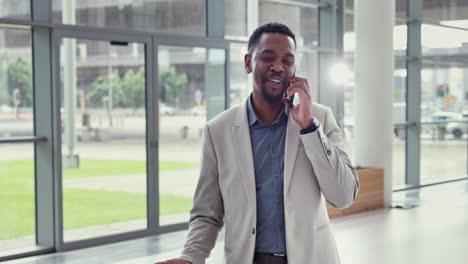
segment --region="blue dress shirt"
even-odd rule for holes
[[[257,227],[255,252],[275,254],[287,254],[286,249],[284,210],[283,190],[284,182],[284,162],[285,144],[288,115],[287,109],[281,112],[275,121],[271,124],[263,123],[258,119],[251,101],[251,96],[248,102],[248,114],[255,172],[257,215]]]

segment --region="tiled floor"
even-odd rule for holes
[[[399,205],[404,205],[402,210],[397,208],[374,211],[340,218],[332,220],[338,246],[343,264],[395,264],[413,264],[417,263],[432,264],[466,264],[468,259],[468,181],[453,183],[435,186],[409,192],[399,192],[394,194],[394,201]],[[39,264],[110,263],[123,264],[150,263],[175,257],[179,254],[186,235],[185,231],[170,234],[70,252],[28,258],[4,263],[11,264]],[[223,264],[223,235],[221,234],[211,257],[207,262],[213,264]]]

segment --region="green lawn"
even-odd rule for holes
[[[78,178],[111,175],[121,175],[130,174],[145,173],[146,169],[146,162],[138,160],[111,160],[89,159],[80,159],[80,168],[70,168],[62,170],[64,179]],[[10,177],[17,177],[20,175],[33,175],[34,168],[33,161],[29,159],[23,159],[25,160],[0,161],[0,169],[5,166]],[[194,168],[198,168],[199,164],[194,162],[185,162],[161,161],[159,165],[159,171],[178,170],[189,169]],[[32,176],[28,178],[32,179]]]
[[[89,190],[84,189],[66,188],[64,192],[64,226],[66,230],[89,226],[100,225],[138,219],[146,218],[146,194],[117,191]],[[32,160],[18,160],[14,161],[0,161],[0,240],[34,234],[35,222],[33,164]],[[82,159],[80,169],[64,169],[64,178],[76,178],[109,175],[145,173],[145,166],[144,161],[123,161]],[[192,205],[192,197],[188,196],[160,195],[160,209],[161,215],[169,215],[189,211]],[[169,162],[164,161],[160,162],[160,170],[168,170],[198,168],[198,163]]]

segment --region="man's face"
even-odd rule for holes
[[[283,94],[288,86],[289,80],[294,77],[295,69],[295,45],[293,39],[286,35],[278,33],[263,33],[257,45],[251,54],[245,54],[245,66],[247,74],[253,72],[254,88],[254,93],[258,93],[265,101],[272,104],[277,103],[282,101]]]

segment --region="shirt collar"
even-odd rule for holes
[[[250,127],[254,125],[257,121],[262,124],[263,124],[257,117],[255,110],[253,106],[252,99],[252,93],[249,97],[247,105],[248,111],[248,117],[249,125]],[[274,124],[278,122],[279,122],[279,120],[285,117],[286,117],[286,121],[289,114],[288,108],[284,107],[280,114],[277,118],[273,123]]]

